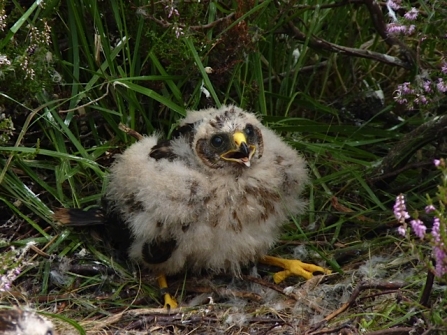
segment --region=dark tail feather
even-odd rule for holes
[[[90,209],[85,211],[81,209],[67,208],[63,208],[59,209],[56,209],[52,219],[62,226],[80,227],[90,231],[93,237],[97,241],[101,241],[110,247],[111,250],[116,250],[118,259],[126,261],[128,260],[127,252],[132,243],[133,239],[131,232],[127,225],[122,220],[120,216],[113,211],[109,213],[102,209]],[[103,206],[107,206],[107,202],[103,202]]]
[[[55,221],[61,225],[72,226],[80,226],[101,225],[105,223],[104,220],[105,216],[103,211],[100,209],[92,209],[85,211],[81,209],[67,208],[62,208],[56,210],[53,216],[54,221]]]

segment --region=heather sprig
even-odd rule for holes
[[[53,83],[51,75],[55,71],[51,51],[51,20],[48,16],[33,20],[29,18],[25,19],[26,15],[22,17],[17,17],[17,12],[8,13],[3,7],[5,3],[0,3],[0,41],[0,90],[6,96],[10,96],[19,101],[27,101],[37,94],[51,87]],[[15,27],[13,38],[6,34],[11,27]],[[0,103],[5,104],[4,99],[0,97]],[[39,8],[42,8],[44,2],[42,1]]]
[[[434,164],[442,173],[442,181],[438,187],[436,203],[431,200],[433,199],[428,198],[428,204],[425,208],[426,214],[433,214],[433,226],[430,234],[426,234],[427,228],[423,222],[417,218],[417,212],[409,222],[414,233],[420,240],[428,241],[432,248],[432,256],[435,261],[435,267],[434,272],[437,277],[442,277],[447,275],[447,212],[445,206],[447,203],[447,167],[444,159],[435,159]],[[396,199],[394,207],[394,214],[401,226],[398,227],[398,233],[409,238],[406,220],[411,218],[406,209],[405,197],[401,193]]]
[[[6,18],[7,18],[5,9],[4,8],[0,8],[0,31],[4,31],[6,27]]]
[[[0,292],[9,291],[11,288],[13,283],[21,273],[23,268],[30,264],[26,261],[25,256],[31,247],[35,242],[28,242],[23,248],[17,249],[13,247],[8,251],[3,253],[2,257],[0,259]]]
[[[430,60],[430,64],[426,63],[420,63],[418,72],[411,81],[407,81],[401,84],[398,84],[394,93],[394,99],[398,104],[405,105],[409,110],[418,109],[427,110],[438,105],[440,100],[444,98],[447,91],[447,64],[443,52],[439,52],[437,57],[426,57]],[[437,49],[444,50],[446,46],[445,38],[439,38],[435,29],[426,29],[442,21],[434,19],[429,16],[420,14],[420,9],[407,5],[401,0],[387,0],[387,7],[390,21],[387,25],[387,33],[402,40],[409,45],[417,43],[419,57],[426,59],[424,52],[425,48],[432,50],[433,48]],[[433,36],[428,33],[434,31]],[[433,14],[437,15],[436,9]],[[404,14],[399,17],[398,13]]]
[[[167,18],[172,20],[174,21],[172,25],[174,33],[177,39],[182,36],[184,35],[184,33],[183,29],[179,24],[177,21],[180,16],[180,14],[178,10],[175,6],[175,4],[173,0],[167,0],[166,2],[165,9],[166,13],[167,11]]]
[[[413,7],[404,14],[403,18],[398,18],[395,10],[398,10],[402,8],[402,1],[392,0],[387,0],[387,6],[388,12],[392,22],[387,25],[387,30],[390,35],[411,35],[415,33],[416,29],[416,25],[409,22],[414,21],[418,18],[419,10]]]

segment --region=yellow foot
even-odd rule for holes
[[[168,293],[167,292],[167,284],[166,275],[162,274],[157,278],[161,293],[164,295],[164,308],[168,309],[174,309],[178,307],[177,301]]]
[[[302,262],[298,260],[290,260],[276,257],[268,256],[264,256],[261,260],[262,263],[279,267],[283,268],[285,270],[275,273],[273,276],[274,282],[277,284],[281,282],[290,276],[300,276],[309,279],[313,277],[313,272],[321,272],[330,275],[331,271],[322,267],[312,264]]]
[[[168,310],[172,309],[176,309],[178,306],[177,301],[168,293],[167,292],[164,296],[164,308]]]

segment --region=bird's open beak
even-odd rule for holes
[[[244,133],[238,131],[233,134],[234,143],[235,145],[235,149],[230,150],[220,156],[225,160],[237,162],[246,166],[250,168],[250,161],[256,151],[256,147],[253,145],[247,145],[246,137],[245,137]]]

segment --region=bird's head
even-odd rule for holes
[[[212,112],[208,111],[208,117],[203,118],[195,127],[195,134],[192,145],[199,159],[207,166],[211,168],[243,169],[248,168],[263,155],[263,139],[261,130],[262,126],[260,122],[254,114],[245,112],[241,109],[234,106],[226,106]],[[194,112],[197,113],[207,113],[205,112]],[[190,118],[199,117],[200,116],[194,116]],[[184,120],[188,120],[189,116]]]

